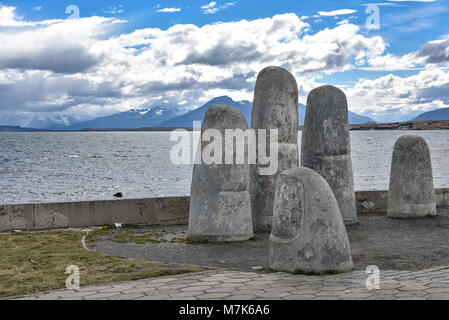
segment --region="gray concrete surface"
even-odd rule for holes
[[[167,197],[165,198],[131,199],[70,202],[3,205],[0,205],[0,232],[15,230],[24,230],[28,231],[60,228],[97,226],[110,225],[115,223],[134,224],[142,223],[155,224],[178,224],[187,223],[188,219],[188,215],[189,197]]]
[[[416,272],[404,271],[380,270],[379,289],[365,286],[369,276],[364,270],[335,275],[317,276],[293,275],[285,273],[259,274],[260,273],[223,270],[215,270],[201,273],[166,277],[93,286],[81,287],[80,291],[66,290],[60,290],[14,298],[20,300],[226,300],[230,299],[235,300],[443,300],[449,299],[449,267],[439,267]]]
[[[349,239],[354,267],[361,270],[370,265],[375,265],[384,270],[420,270],[449,264],[449,250],[446,242],[449,237],[449,209],[440,209],[436,218],[432,219],[425,218],[413,219],[391,219],[379,214],[367,214],[359,215],[359,223],[354,225],[346,226]],[[270,233],[266,232],[256,232],[254,240],[242,242],[224,243],[207,243],[201,244],[160,242],[139,244],[135,243],[119,243],[108,240],[113,236],[97,238],[91,249],[101,253],[130,258],[135,258],[172,263],[183,263],[242,271],[266,273],[270,272],[268,261],[268,240]],[[113,232],[135,232],[137,236],[141,233],[159,233],[166,234],[168,238],[184,238],[187,233],[187,225],[178,226],[143,226],[113,230]]]

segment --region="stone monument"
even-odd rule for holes
[[[339,89],[333,86],[325,85],[311,91],[308,96],[304,128],[302,132],[301,159],[301,166],[309,168],[319,173],[329,184],[337,200],[345,224],[352,224],[357,222],[357,216],[351,153],[347,102],[345,94]]]
[[[393,218],[406,218],[430,216],[434,216],[437,214],[436,203],[436,198],[434,186],[431,160],[430,153],[427,143],[422,137],[411,135],[406,135],[399,138],[396,142],[394,148],[391,168],[388,201],[387,216]]]
[[[258,141],[257,150],[257,164],[251,166],[251,185],[250,189],[253,215],[253,222],[255,230],[270,230],[272,221],[274,194],[277,176],[281,172],[287,169],[299,166],[298,143],[298,87],[295,78],[287,70],[277,67],[267,67],[260,72],[257,78],[255,89],[253,107],[251,117],[251,128],[256,131]],[[260,140],[265,138],[260,133],[259,129],[266,130],[266,141],[270,141],[270,129],[277,129],[278,134],[277,170],[271,174],[265,174],[261,171],[264,167],[260,160],[260,153],[269,150],[268,142],[265,151],[260,144]]]
[[[348,237],[338,204],[330,187],[326,180],[316,172],[308,168],[300,167],[284,171],[278,177],[276,188],[273,213],[273,227],[269,242],[269,260],[270,268],[277,271],[312,273],[344,272],[352,270],[353,264]]]
[[[238,241],[247,240],[253,237],[253,230],[251,212],[251,204],[249,192],[249,164],[226,164],[225,153],[226,147],[225,130],[234,129],[248,129],[246,120],[240,111],[229,105],[217,105],[209,108],[206,112],[201,131],[202,140],[196,154],[196,158],[192,177],[189,220],[189,239],[200,242],[205,241],[217,242],[226,241]],[[211,143],[215,143],[215,146],[221,147],[222,153],[220,154],[214,149],[213,153],[214,162],[206,161],[203,154]],[[236,144],[234,144],[232,151],[231,159],[235,156]],[[245,148],[245,157],[247,154],[247,148]]]

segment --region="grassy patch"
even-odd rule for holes
[[[107,240],[120,243],[135,243],[139,244],[150,243],[187,243],[188,241],[187,237],[178,237],[175,233],[169,232],[158,232],[144,231],[140,232],[135,230],[120,229],[116,229],[112,227],[104,227],[106,228],[101,228],[89,233],[88,240],[89,245],[95,245],[95,240]]]
[[[27,232],[12,234],[0,234],[0,297],[20,295],[36,292],[64,288],[67,276],[65,272],[68,265],[77,265],[80,270],[80,280],[81,286],[162,276],[201,271],[200,267],[172,265],[162,263],[128,259],[105,255],[88,251],[82,247],[81,240],[85,233],[74,231],[56,231],[54,232]]]

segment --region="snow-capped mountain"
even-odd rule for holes
[[[202,121],[204,117],[206,110],[216,104],[227,104],[235,107],[241,111],[247,120],[249,126],[251,123],[252,102],[246,101],[241,101],[237,102],[226,96],[222,96],[211,100],[201,107],[182,115],[164,122],[160,124],[160,127],[177,127],[181,128],[188,127],[192,127],[194,121]],[[372,119],[365,116],[359,115],[353,112],[349,111],[349,123],[352,124],[377,123]],[[305,116],[306,106],[302,104],[298,104],[298,117],[299,125],[303,125]]]
[[[173,108],[162,106],[151,107],[144,109],[133,109],[123,112],[118,113],[81,122],[74,118],[69,116],[58,116],[50,118],[34,118],[27,127],[40,129],[63,130],[104,129],[135,129],[145,127],[189,128],[193,126],[193,121],[198,121],[202,122],[207,109],[218,104],[227,104],[235,107],[243,113],[249,125],[251,124],[252,101],[235,101],[227,96],[222,96],[213,99],[200,107],[188,112],[182,113],[179,108]],[[374,120],[368,117],[359,115],[350,111],[349,114],[349,120],[350,124],[376,123]],[[298,110],[299,125],[303,125],[304,121],[306,107],[299,103]]]
[[[146,127],[157,127],[162,122],[168,119],[170,119],[178,115],[179,111],[176,109],[156,106],[144,109],[133,109],[108,116],[96,118],[92,120],[75,123],[67,127],[68,130],[93,129],[109,129],[113,128],[130,129]]]

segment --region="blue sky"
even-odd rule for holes
[[[298,82],[300,101],[304,103],[309,91],[322,84],[333,84],[343,89],[347,95],[350,109],[355,112],[373,117],[377,121],[407,120],[423,112],[449,106],[449,25],[447,21],[449,3],[440,0],[414,1],[269,1],[238,0],[214,1],[4,1],[0,2],[0,81],[0,124],[26,125],[35,117],[53,117],[67,114],[81,120],[122,111],[159,105],[189,109],[199,106],[213,97],[226,94],[237,100],[251,100],[257,72],[268,65],[280,65],[293,73]],[[70,20],[66,10],[70,5],[79,11],[79,17]],[[374,9],[379,17],[377,28],[368,28],[367,20],[376,23]]]

